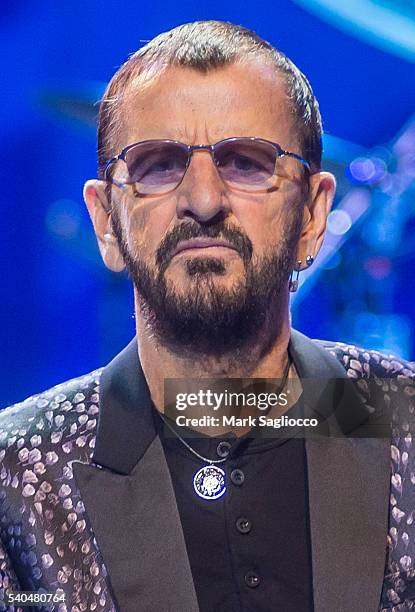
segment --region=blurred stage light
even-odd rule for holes
[[[351,177],[357,182],[365,184],[371,184],[379,182],[385,175],[387,171],[387,167],[385,161],[379,157],[359,157],[351,162],[348,169]]]
[[[405,59],[411,61],[415,61],[415,17],[413,0],[348,0],[342,2],[338,0],[293,0],[298,4],[321,18],[354,36]]]
[[[355,320],[353,336],[357,338],[360,345],[372,349],[394,354],[404,358],[409,358],[409,354],[411,339],[411,324],[407,317],[399,314],[380,315],[368,311],[364,311],[356,315]]]
[[[52,234],[62,239],[70,240],[76,237],[79,231],[82,219],[82,212],[79,203],[69,199],[61,199],[52,203],[47,210],[45,220],[48,231]]]
[[[347,233],[350,228],[352,224],[352,220],[350,216],[347,211],[336,209],[329,214],[327,221],[327,227],[328,231],[337,236],[343,235]]]
[[[326,270],[330,270],[334,269],[339,266],[342,260],[341,252],[337,251],[333,253],[333,254],[330,258],[321,265],[322,269]]]
[[[379,189],[384,193],[391,195],[393,194],[395,187],[395,182],[396,182],[393,175],[388,173],[385,176],[379,185]]]
[[[364,264],[364,268],[367,273],[373,278],[379,280],[387,278],[391,273],[392,267],[390,258],[383,256],[373,256],[365,260]]]

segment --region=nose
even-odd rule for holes
[[[214,219],[226,217],[229,211],[229,205],[226,187],[219,174],[212,157],[209,151],[203,150],[199,151],[194,151],[188,168],[185,176],[178,190],[177,213],[178,218],[190,217],[201,223],[206,223]]]

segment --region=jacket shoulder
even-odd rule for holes
[[[367,378],[372,377],[385,378],[406,377],[411,379],[415,378],[415,363],[385,352],[365,348],[357,345],[340,342],[324,340],[312,340],[317,344],[334,356],[345,369],[347,374],[351,378]]]
[[[61,452],[70,454],[72,447],[76,445],[81,448],[95,431],[99,409],[99,383],[103,367],[89,373],[62,383],[8,407],[0,411],[0,462],[7,456],[18,456],[19,460],[32,462],[36,455],[41,455],[41,449],[61,447]]]

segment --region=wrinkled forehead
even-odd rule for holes
[[[285,148],[294,146],[298,139],[294,118],[287,94],[285,77],[272,64],[256,61],[236,63],[204,72],[192,68],[171,66],[151,70],[127,85],[119,109],[118,117],[119,123],[118,139],[121,148],[133,142],[150,139],[175,139],[191,144],[198,142],[210,143],[233,136],[257,136],[278,142]]]

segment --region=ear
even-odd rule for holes
[[[121,272],[126,267],[118,245],[117,238],[113,235],[111,225],[111,209],[105,191],[106,182],[96,180],[89,180],[84,184],[83,195],[94,229],[102,259],[107,267],[114,272]]]
[[[315,259],[320,249],[323,240],[326,227],[327,218],[333,202],[336,188],[336,179],[330,172],[318,172],[310,176],[309,191],[309,196],[304,207],[303,218],[303,226],[302,233],[299,240],[297,252],[297,261],[302,261],[301,270],[306,267],[306,259],[309,254]]]

